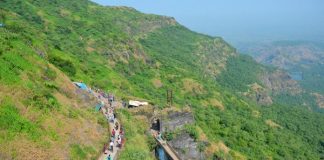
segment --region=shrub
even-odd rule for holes
[[[71,118],[77,118],[78,117],[78,113],[73,109],[69,109],[68,113],[68,117]]]
[[[204,152],[207,146],[208,147],[210,144],[207,142],[198,142],[198,146],[197,147],[200,152]]]
[[[195,126],[193,125],[186,125],[185,127],[186,131],[190,136],[196,140],[199,138],[199,134]]]
[[[74,76],[76,73],[76,69],[72,62],[68,60],[65,60],[59,57],[53,56],[49,56],[49,61],[60,69],[64,72],[68,74],[70,76]]]
[[[57,85],[52,82],[47,82],[47,80],[44,84],[45,86],[51,89],[58,89]]]
[[[51,80],[55,80],[57,76],[57,73],[51,69],[50,68],[46,68],[44,71],[44,74],[46,78]]]
[[[83,150],[81,146],[77,144],[75,144],[71,146],[70,153],[71,158],[70,156],[70,158],[74,160],[82,160],[87,158],[87,153]]]
[[[56,109],[54,108],[58,109],[60,105],[56,98],[50,94],[46,94],[45,96],[47,100],[48,103],[46,105],[47,108],[52,109]]]
[[[27,99],[26,104],[26,105],[35,107],[39,109],[47,111],[48,110],[59,109],[60,105],[56,98],[52,95],[49,93],[37,93],[34,95],[32,95],[32,97]]]
[[[166,139],[167,141],[171,141],[174,137],[173,133],[168,131],[166,131],[163,136],[165,140]]]
[[[147,140],[147,142],[149,146],[149,148],[151,151],[155,149],[157,145],[157,143],[155,139],[152,135],[149,134]]]
[[[107,128],[107,119],[104,118],[106,117],[100,116],[99,116],[97,120],[97,123],[102,126],[102,127]]]

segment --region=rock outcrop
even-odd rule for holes
[[[285,72],[280,70],[276,70],[276,71],[271,72],[261,77],[261,80],[263,84],[265,87],[266,88],[271,91],[271,93],[275,95],[284,92],[286,92],[291,94],[294,95],[298,94],[302,92],[302,90],[296,81],[295,81]]]
[[[255,100],[258,104],[263,105],[271,105],[273,103],[272,99],[268,93],[267,92],[265,88],[260,85],[256,83],[249,85],[250,89],[248,92],[243,93],[244,95],[245,96],[250,98],[251,99]]]
[[[169,131],[173,131],[178,129],[182,129],[186,124],[190,124],[194,123],[194,118],[191,112],[175,112],[169,111],[169,113],[167,117],[163,119],[162,126],[162,132]]]
[[[203,159],[203,153],[199,152],[198,145],[198,143],[187,133],[183,131],[182,132],[172,139],[169,143],[176,151],[180,158],[184,160]]]
[[[174,137],[169,141],[168,142],[171,147],[173,147],[180,158],[183,159],[189,160],[194,159],[203,159],[203,153],[199,151],[198,146],[198,142],[186,132],[185,127],[187,125],[193,124],[195,121],[193,116],[191,112],[183,111],[184,112],[173,111],[169,111],[167,116],[162,120],[162,131],[165,133],[176,132]]]

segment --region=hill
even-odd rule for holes
[[[301,84],[302,87],[310,93],[318,96],[315,96],[318,102],[318,107],[322,108],[322,102],[320,98],[323,94],[324,88],[323,83],[323,76],[324,74],[322,70],[324,66],[323,62],[324,56],[323,44],[319,42],[297,41],[279,41],[275,42],[264,43],[254,44],[248,44],[239,48],[244,53],[250,54],[259,62],[268,65],[274,66],[288,71],[290,76]]]
[[[105,133],[106,128],[104,119],[88,108],[96,104],[93,97],[89,96],[76,88],[65,74],[48,62],[40,57],[37,52],[22,40],[19,34],[13,33],[0,27],[1,50],[1,57],[0,64],[1,68],[0,77],[0,100],[1,104],[0,113],[0,159],[47,159],[54,157],[58,159],[62,159],[78,157],[81,152],[82,158],[87,159],[97,156],[98,152],[97,148],[101,147],[106,136],[100,136]]]
[[[101,150],[105,137],[97,136],[103,132],[102,118],[92,111],[93,106],[82,101],[71,85],[71,81],[83,81],[91,86],[112,92],[123,99],[141,99],[149,101],[155,109],[162,112],[168,109],[165,95],[167,90],[173,90],[173,110],[190,110],[194,118],[194,123],[186,126],[185,130],[197,145],[195,149],[206,159],[220,158],[229,159],[318,159],[323,156],[324,145],[323,132],[324,118],[322,114],[316,113],[303,107],[304,100],[287,104],[287,99],[276,100],[284,93],[290,96],[290,100],[300,96],[299,86],[282,72],[259,64],[250,57],[237,54],[236,50],[219,37],[213,37],[196,33],[177,23],[173,18],[162,16],[144,14],[128,7],[104,7],[86,0],[55,0],[51,1],[19,0],[6,0],[1,3],[1,20],[4,26],[0,28],[0,60],[1,107],[0,112],[1,124],[0,155],[5,158],[23,159],[26,153],[40,152],[40,159],[62,159],[94,159]],[[150,125],[144,117],[126,109],[122,109],[117,112],[125,128],[127,141],[125,147],[120,155],[120,159],[154,159],[150,137],[145,133]],[[179,136],[182,132],[174,130],[167,133],[169,140]],[[84,129],[76,132],[81,135],[75,136],[75,129],[66,129],[70,127]],[[268,107],[261,106],[265,101]]]

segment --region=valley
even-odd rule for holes
[[[258,62],[285,70],[288,72],[289,76],[300,84],[302,88],[313,94],[318,95],[316,94],[323,95],[324,87],[323,88],[324,74],[322,69],[324,66],[323,62],[324,58],[324,44],[320,42],[300,41],[279,41],[275,42],[253,43],[248,44],[244,44],[238,45],[242,53],[248,54],[254,57]],[[322,102],[319,98],[315,96],[317,103],[318,108]]]

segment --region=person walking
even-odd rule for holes
[[[121,148],[121,145],[122,141],[120,137],[119,137],[117,141],[118,147]]]
[[[118,122],[116,122],[115,125],[116,132],[117,131],[119,127]]]
[[[109,154],[107,158],[107,160],[112,160],[112,158],[110,154]]]
[[[115,136],[116,132],[114,128],[113,128],[112,132],[112,136],[116,137]]]
[[[157,138],[158,140],[162,140],[162,136],[161,132],[158,132]]]
[[[114,142],[115,141],[115,137],[112,135],[110,139],[110,141]]]
[[[124,135],[124,130],[122,125],[120,125],[120,128],[119,135]]]
[[[112,140],[110,143],[110,149],[113,153],[113,149],[114,143]]]
[[[111,116],[111,123],[114,123],[115,121],[115,117],[113,113]]]
[[[106,143],[105,142],[103,150],[104,154],[107,154],[108,152],[108,144]]]
[[[115,120],[117,118],[116,113],[113,113],[114,117]]]

